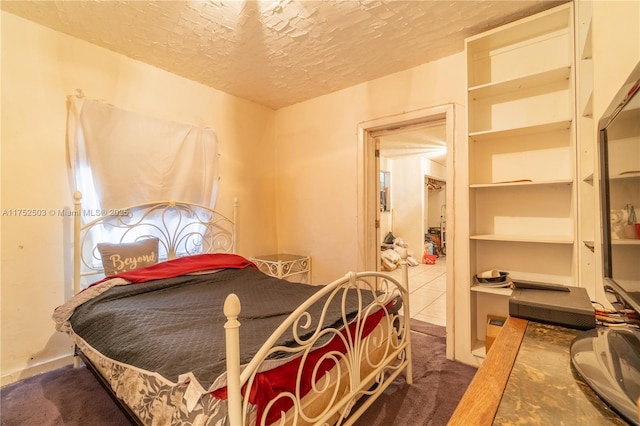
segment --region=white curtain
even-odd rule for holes
[[[216,135],[212,129],[166,121],[119,109],[105,103],[70,95],[68,105],[68,150],[73,180],[77,188],[83,195],[83,208],[98,209],[115,209],[151,201],[172,200],[186,201],[214,207],[217,193],[218,175],[218,151]]]

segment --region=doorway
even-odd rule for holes
[[[445,222],[443,214],[446,210],[446,163],[447,151],[445,119],[391,130],[372,132],[378,147],[381,177],[388,174],[388,179],[381,179],[381,201],[378,237],[381,242],[379,270],[401,279],[399,264],[399,254],[404,248],[408,251],[411,318],[446,327],[446,241],[442,239]],[[383,182],[387,185],[384,189]]]
[[[446,193],[446,209],[443,209],[443,221],[448,225],[444,244],[448,243],[445,269],[445,292],[450,295],[446,303],[447,357],[453,360],[455,339],[453,326],[454,310],[453,298],[454,292],[454,282],[453,247],[450,243],[453,239],[453,202],[454,198],[453,177],[454,137],[454,106],[450,104],[378,119],[363,123],[359,126],[358,185],[359,268],[366,270],[379,270],[381,241],[386,235],[381,235],[382,221],[386,219],[394,230],[407,225],[399,225],[404,219],[394,207],[394,201],[401,197],[391,184],[389,201],[390,211],[381,215],[380,171],[381,167],[379,156],[384,151],[387,155],[402,159],[415,165],[424,163],[424,160],[408,159],[419,150],[432,152],[439,151],[445,170],[443,180],[448,183]],[[420,211],[417,221],[412,219],[418,232],[411,232],[410,246],[417,248],[412,250],[423,268],[422,258],[425,234],[428,230],[424,209],[426,192],[424,185],[427,173],[416,176],[420,186],[410,190],[419,201]],[[436,142],[425,143],[425,134],[438,128],[444,135]],[[394,147],[390,141],[398,136],[405,140]],[[409,134],[413,138],[422,138],[422,143],[407,141]],[[402,164],[396,171],[407,170]],[[394,181],[394,174],[391,170],[390,181]]]
[[[429,233],[429,229],[438,229],[444,220],[441,216],[446,204],[445,193],[447,148],[445,119],[441,119],[397,129],[372,132],[371,136],[376,139],[377,155],[381,176],[386,176],[386,188],[382,187],[383,179],[381,178],[380,197],[381,202],[378,232],[379,241],[383,241],[390,231],[396,238],[402,238],[419,262],[423,259],[423,248],[430,236],[440,246],[439,238]]]

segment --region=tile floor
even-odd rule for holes
[[[412,318],[438,325],[445,326],[446,322],[446,257],[439,257],[435,265],[427,265],[422,263],[414,267],[409,267],[410,313]],[[400,273],[399,269],[390,272],[391,275],[399,277]]]

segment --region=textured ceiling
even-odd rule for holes
[[[566,2],[566,0],[440,0],[389,1],[367,0],[318,1],[267,0],[195,1],[18,1],[2,0],[0,4],[3,10],[222,91],[276,109],[425,63],[462,51],[464,38]]]

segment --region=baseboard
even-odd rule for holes
[[[10,374],[2,375],[0,378],[0,388],[13,383],[40,374],[73,364],[74,356],[72,355],[67,355],[62,357],[48,361],[35,365],[29,366],[23,369],[14,372]]]

